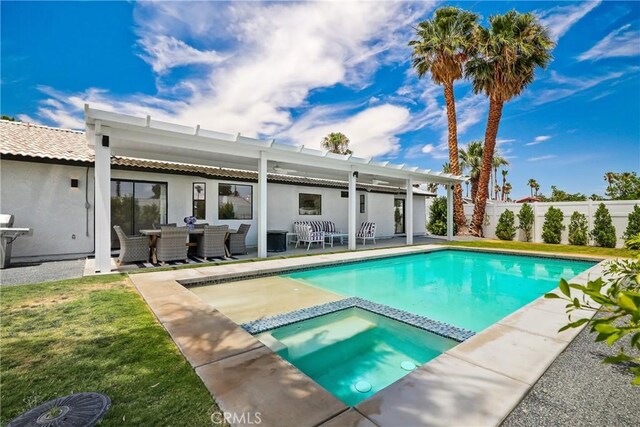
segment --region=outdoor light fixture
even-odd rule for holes
[[[71,182],[71,188],[79,188],[79,179],[73,179],[72,177]]]
[[[357,178],[359,177],[359,173],[358,171],[354,171],[353,173],[353,177]]]
[[[109,147],[109,136],[107,135],[103,135],[102,138],[102,146],[105,147]]]

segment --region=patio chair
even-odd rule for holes
[[[197,247],[196,252],[198,256],[202,257],[206,260],[210,257],[218,257],[222,258],[226,257],[225,246],[225,240],[228,230],[228,225],[218,226],[208,226],[204,226],[204,233],[201,235],[196,235],[197,243]]]
[[[356,239],[363,239],[363,246],[366,245],[366,240],[369,239],[373,240],[374,245],[375,243],[375,238],[376,224],[373,222],[363,222],[360,228],[356,234]]]
[[[171,227],[161,226],[161,235],[157,237],[156,252],[156,256],[158,261],[162,263],[169,261],[182,260],[186,261],[188,248],[187,243],[189,232],[187,227]]]
[[[153,223],[152,225],[153,229],[161,229],[161,227],[177,227],[177,223]]]
[[[197,223],[195,224],[194,225],[194,229],[199,229],[204,228],[210,225],[207,223]]]
[[[308,243],[307,250],[309,250],[312,243],[321,243],[324,250],[325,244],[325,233],[322,231],[313,231],[311,225],[303,224],[299,224],[295,226],[298,237],[296,244],[296,249],[299,243]]]
[[[118,264],[130,263],[131,262],[143,261],[147,262],[149,259],[149,237],[145,236],[137,236],[131,237],[126,235],[120,226],[116,225],[115,224],[114,229],[118,237],[120,244],[120,250],[118,260]]]
[[[246,243],[246,237],[251,225],[249,224],[241,224],[236,233],[231,233],[229,237],[229,250],[232,255],[239,254],[247,254]]]

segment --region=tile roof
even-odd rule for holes
[[[94,151],[86,144],[85,132],[43,126],[25,123],[0,120],[0,155],[8,155],[64,161],[87,162],[94,162]],[[257,181],[258,175],[255,171],[187,164],[181,163],[113,156],[111,161],[112,165],[118,168],[181,173],[211,178],[233,179],[251,181]],[[271,182],[302,185],[311,185],[336,188],[347,188],[347,182],[338,180],[315,178],[269,173],[267,178]],[[390,193],[404,193],[404,189],[392,186],[368,184],[358,182],[357,187],[362,190]],[[415,188],[416,194],[431,194],[420,190]]]

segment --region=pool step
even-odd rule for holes
[[[293,359],[298,359],[336,344],[353,338],[374,329],[377,325],[370,321],[357,316],[351,316],[340,320],[323,325],[294,332],[282,337],[276,339],[287,348],[288,356]]]

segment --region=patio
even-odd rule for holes
[[[278,258],[308,256],[332,253],[347,252],[351,250],[346,242],[342,244],[336,241],[333,247],[326,244],[324,248],[315,244],[308,250],[303,245],[296,248],[294,244],[288,244],[286,252],[267,252],[267,258]],[[239,261],[259,259],[257,247],[249,247],[247,255],[237,255],[224,259],[212,259],[205,261],[191,255],[187,263],[183,261],[166,263],[165,267],[193,265],[220,264]],[[355,251],[361,251],[406,246],[406,236],[398,236],[393,238],[377,239],[375,244],[367,241],[367,245],[357,244]],[[113,251],[111,261],[112,271],[129,272],[144,269],[151,269],[164,266],[159,264],[143,263],[134,263],[118,265],[117,261],[118,251]],[[414,236],[413,245],[440,244],[447,240],[442,236]],[[95,258],[87,258],[83,276],[96,275]],[[454,241],[482,240],[468,235],[463,237],[454,237]]]

